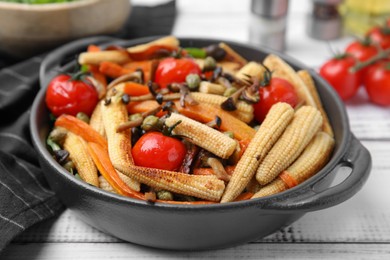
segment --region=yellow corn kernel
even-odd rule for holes
[[[112,102],[107,105],[102,104],[102,113],[103,121],[107,138],[108,146],[109,157],[113,164],[121,164],[119,163],[133,164],[133,159],[131,153],[131,133],[129,129],[124,130],[120,132],[117,132],[117,127],[123,123],[128,121],[128,116],[126,107],[124,103],[120,102]],[[135,182],[131,185],[138,186],[141,185],[140,184],[133,180]],[[139,188],[135,189],[139,191]],[[133,186],[129,186],[132,187],[134,190]]]
[[[277,77],[285,79],[293,85],[296,92],[299,98],[303,103],[303,105],[307,105],[311,106],[316,107],[314,100],[310,92],[305,84],[292,67],[279,57],[273,54],[269,54],[262,63],[272,71],[272,77]]]
[[[243,155],[239,161],[235,169],[230,181],[227,186],[220,203],[233,201],[244,189],[248,184],[254,175],[261,162],[286,128],[294,115],[294,110],[288,103],[277,103],[272,106],[265,119],[249,144]]]
[[[117,50],[105,50],[107,51],[89,52],[84,52],[79,55],[78,60],[79,64],[99,65],[100,63],[104,61],[108,61],[120,64],[123,63],[127,62],[130,60],[129,56],[125,53],[121,51]]]
[[[196,197],[199,198],[212,201],[219,201],[225,188],[224,181],[220,180],[215,175],[192,175],[184,173],[164,170],[153,168],[139,167],[139,166],[120,164],[115,164],[115,168],[130,177],[139,181],[140,182],[150,186],[155,189],[160,190],[167,190],[173,192]]]
[[[199,86],[199,92],[209,94],[223,95],[226,89],[226,87],[222,85],[213,83],[206,81],[202,81]]]
[[[320,111],[323,118],[323,123],[322,130],[327,133],[331,136],[333,137],[334,135],[333,130],[331,126],[327,115],[322,105],[322,103],[314,82],[309,72],[305,70],[302,70],[297,72],[299,77],[300,77],[307,87],[311,94],[313,98],[316,105],[315,107]]]
[[[173,133],[179,135],[183,136],[187,138],[193,143],[222,158],[227,159],[235,150],[237,144],[235,140],[220,132],[208,126],[198,122],[194,120],[184,116],[176,113],[172,113],[166,120],[165,123],[168,127],[172,126],[178,122],[181,121],[173,130]]]
[[[99,184],[98,179],[98,174],[97,169],[87,149],[87,144],[82,138],[77,135],[73,134],[72,132],[68,132],[64,142],[64,149],[69,152],[69,157],[74,164],[81,179],[90,184],[98,187]]]
[[[320,112],[315,108],[311,106],[301,106],[295,113],[291,122],[282,135],[261,163],[257,170],[256,177],[257,181],[262,185],[265,185],[272,181],[275,177],[289,166],[298,157],[318,131],[319,131],[322,124],[322,117]]]
[[[116,193],[116,192],[113,187],[109,184],[107,180],[106,180],[102,175],[98,177],[99,183],[99,187],[104,190],[109,192]]]
[[[134,179],[129,177],[121,172],[117,170],[116,170],[120,178],[127,186],[136,191],[140,191],[140,187],[141,189],[139,182],[135,180]]]
[[[260,81],[262,80],[264,72],[265,72],[265,68],[256,62],[252,61],[245,65],[237,72],[235,76],[240,79],[243,80],[249,80],[252,78],[254,78]]]
[[[253,118],[254,112],[253,106],[244,101],[238,101],[236,104],[237,110],[233,111],[226,111],[228,112],[237,118],[246,123],[247,123],[251,122]],[[199,103],[205,103],[213,105],[219,106],[224,102],[226,101],[227,97],[221,96],[222,95],[209,94],[197,92],[191,92],[191,97],[192,95],[193,99]]]
[[[95,108],[91,116],[89,124],[95,130],[101,135],[104,137],[105,137],[105,132],[102,115],[102,110],[101,108],[103,104],[100,101]]]
[[[289,174],[292,179],[294,179],[297,184],[301,183],[309,178],[319,171],[328,161],[334,146],[334,139],[328,134],[324,132],[319,132],[308,145],[302,153],[294,163],[290,167],[286,169],[287,174]],[[281,178],[277,178],[269,184],[261,188],[258,192],[254,194],[252,198],[255,198],[267,196],[278,193],[290,188]]]

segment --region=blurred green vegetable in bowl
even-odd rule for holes
[[[102,0],[0,0],[0,53],[4,53],[15,58],[26,58],[49,50],[72,40],[88,36],[112,34],[120,30],[128,18],[131,11],[131,4],[130,0],[116,0],[114,1]]]

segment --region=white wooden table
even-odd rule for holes
[[[260,259],[390,259],[390,107],[386,108],[378,107],[369,103],[363,88],[357,97],[346,103],[352,131],[370,151],[373,159],[373,168],[368,181],[361,191],[349,200],[335,207],[315,212],[309,213],[290,226],[261,240],[232,248],[222,250],[198,252],[183,252],[165,251],[148,248],[124,242],[98,231],[78,220],[72,212],[67,210],[57,217],[32,227],[15,240],[0,257],[4,260],[17,259],[84,259],[142,259],[205,258],[236,259],[241,258]],[[241,42],[248,42],[250,5],[249,0],[204,0],[192,1],[178,0],[178,17],[172,34],[179,36],[195,36],[221,38]],[[310,1],[290,0],[288,23],[287,48],[286,53],[312,67],[317,68],[327,59],[332,56],[326,42],[310,39],[305,32],[305,16],[310,7]],[[334,49],[342,50],[351,39],[345,38],[331,42]],[[134,4],[153,4],[156,0],[134,0]]]

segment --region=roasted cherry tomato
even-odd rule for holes
[[[145,167],[162,169],[167,170],[173,171],[178,169],[181,165],[185,156],[186,152],[186,147],[181,141],[177,139],[172,137],[166,136],[159,132],[149,132],[145,134],[137,141],[132,149],[132,153],[134,161],[136,165]]]
[[[343,100],[346,100],[354,96],[362,82],[361,71],[355,72],[356,73],[350,72],[350,68],[355,65],[356,61],[354,57],[347,55],[340,55],[342,56],[337,56],[329,60],[322,65],[319,72],[322,77],[328,81],[328,82],[336,91]]]
[[[90,116],[92,113],[98,101],[98,94],[92,84],[86,79],[74,78],[69,75],[62,74],[52,79],[48,86],[46,93],[46,102],[47,106],[52,113],[56,116],[60,116],[62,114],[67,114],[75,116],[78,112],[82,112]]]
[[[390,26],[386,25],[387,26],[381,27],[377,26],[368,31],[367,35],[373,42],[377,42],[383,49],[387,49],[390,48]]]
[[[185,82],[186,76],[189,74],[196,74],[200,75],[201,71],[200,67],[190,58],[184,58],[178,59],[171,57],[161,60],[155,72],[155,82],[159,84],[161,88],[166,88],[168,84],[173,83],[180,83]]]
[[[379,62],[369,67],[364,77],[364,85],[370,99],[374,103],[384,106],[390,106],[390,62],[384,62]]]
[[[299,103],[299,99],[293,86],[287,81],[283,79],[279,78],[272,78],[267,85],[259,88],[260,101],[254,104],[254,117],[258,122],[262,122],[265,118],[266,115],[270,109],[272,105],[278,102],[284,102],[289,103],[293,108]]]

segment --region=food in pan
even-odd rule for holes
[[[53,116],[54,126],[47,139],[48,146],[56,160],[72,174],[90,184],[115,193],[153,203],[200,204],[224,203],[268,196],[296,186],[316,173],[327,163],[334,146],[333,132],[310,74],[306,71],[295,72],[284,60],[270,53],[263,61],[255,60],[249,61],[224,43],[198,48],[182,47],[176,37],[167,36],[145,44],[129,47],[109,46],[103,50],[99,47],[92,45],[78,56],[79,71],[65,80],[61,74],[50,82],[46,96],[46,102]]]

